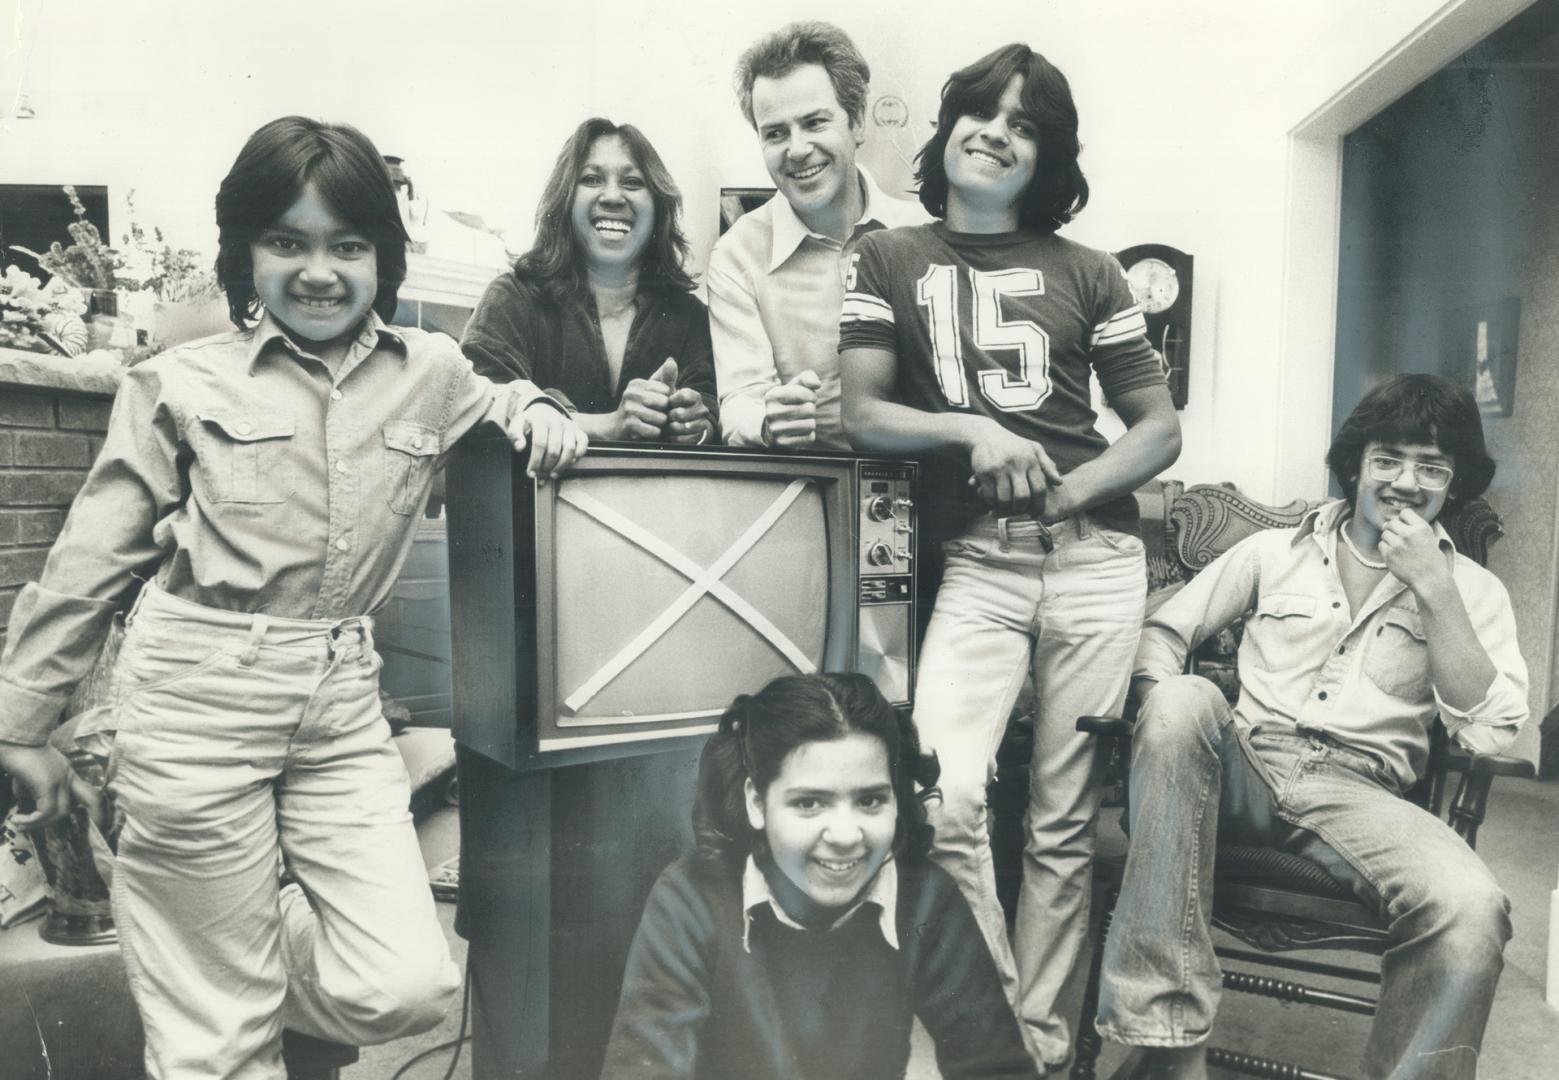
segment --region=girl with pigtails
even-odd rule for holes
[[[786,676],[734,701],[702,753],[693,818],[697,849],[666,868],[650,895],[630,953],[602,1078],[752,1078],[756,1080],[877,1080],[904,1076],[913,1018],[931,1035],[942,1077],[1029,1078],[1038,1076],[973,915],[951,878],[927,858],[932,836],[922,801],[936,792],[937,760],[922,754],[912,720],[892,708],[865,675]]]

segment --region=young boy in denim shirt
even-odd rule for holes
[[[45,744],[71,690],[91,667],[116,609],[143,579],[117,665],[117,706],[77,738],[108,755],[108,787],[124,814],[112,902],[132,989],[145,1026],[148,1076],[279,1078],[282,1026],[350,1045],[385,1041],[436,1025],[460,983],[436,918],[408,808],[408,780],[380,710],[371,613],[385,601],[407,554],[438,463],[460,437],[483,420],[503,426],[518,449],[529,443],[531,474],[557,474],[585,450],[586,439],[565,413],[528,382],[498,387],[476,374],[449,337],[388,326],[406,270],[406,238],[388,172],[370,141],[353,128],[287,116],[250,136],[217,194],[218,272],[237,331],[178,347],[127,371],[103,447],[38,581],[19,595],[0,672],[0,765],[37,806],[21,823],[41,826],[69,811],[73,796],[66,761]],[[302,890],[277,883],[283,854]]]

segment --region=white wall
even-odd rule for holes
[[[23,78],[0,70],[0,117],[9,106],[8,85],[27,89],[37,118],[0,120],[0,182],[89,181],[135,191],[140,220],[161,225],[175,243],[214,247],[211,204],[217,183],[249,130],[291,111],[357,123],[386,151],[404,155],[421,192],[446,207],[477,211],[523,246],[537,195],[563,138],[583,116],[599,112],[644,128],[685,190],[689,232],[700,268],[716,232],[716,195],[721,185],[767,183],[751,132],[735,107],[729,72],[741,49],[761,33],[793,18],[831,17],[853,34],[875,68],[874,94],[895,93],[910,105],[910,126],[899,133],[870,129],[866,157],[886,184],[907,185],[907,160],[929,129],[941,83],[952,69],[1009,40],[1025,39],[1067,71],[1079,104],[1092,202],[1068,234],[1109,250],[1149,240],[1174,244],[1197,257],[1190,404],[1183,415],[1186,448],[1172,475],[1191,481],[1227,479],[1262,498],[1316,497],[1325,490],[1320,458],[1328,436],[1331,350],[1283,360],[1285,255],[1291,183],[1289,132],[1438,13],[1465,5],[1434,0],[1225,3],[1208,0],[987,0],[973,7],[863,0],[847,5],[786,0],[751,6],[584,0],[567,9],[551,0],[449,0],[445,5],[377,0],[277,0],[262,6],[46,0],[0,0],[4,24],[35,35]],[[1334,236],[1311,240],[1321,274]]]

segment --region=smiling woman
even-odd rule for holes
[[[496,380],[533,379],[576,410],[576,418],[593,440],[699,444],[713,439],[717,410],[707,311],[691,293],[693,282],[683,268],[688,248],[680,226],[681,199],[675,183],[648,139],[636,128],[596,117],[581,124],[563,147],[537,210],[535,244],[485,293],[463,337],[462,347],[479,372]]]

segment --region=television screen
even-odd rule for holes
[[[777,455],[732,448],[675,449],[625,444],[596,445],[562,478],[542,484],[528,478],[504,439],[475,439],[464,444],[450,462],[449,537],[456,738],[512,768],[537,768],[663,749],[666,741],[709,733],[733,698],[786,674],[855,670],[872,676],[893,704],[908,704],[913,684],[915,464],[897,459],[830,453]]]
[[[555,523],[555,582],[559,599],[555,628],[559,728],[716,719],[734,697],[781,675],[818,670],[823,665],[828,613],[828,553],[824,499],[816,481],[778,476],[587,474],[565,479],[558,487]],[[705,662],[717,646],[718,662]]]

